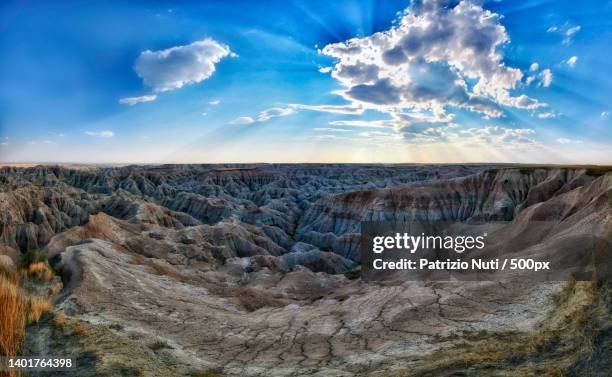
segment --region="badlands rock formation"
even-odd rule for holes
[[[605,168],[385,165],[165,165],[75,169],[63,167],[4,168],[0,170],[1,253],[16,259],[26,250],[41,249],[62,278],[65,288],[57,295],[53,318],[29,329],[28,351],[33,354],[72,355],[79,366],[73,375],[205,375],[258,376],[446,375],[448,368],[427,366],[449,357],[448,350],[469,342],[486,342],[487,336],[509,336],[508,345],[553,323],[558,324],[561,311],[570,317],[579,289],[567,295],[562,283],[498,282],[415,282],[367,283],[359,279],[359,223],[369,220],[509,220],[498,241],[501,245],[520,238],[517,248],[559,257],[577,252],[572,246],[586,234],[605,240],[612,226],[612,173]],[[536,370],[532,359],[509,361],[503,358],[495,366],[508,375]],[[556,362],[579,372],[591,367],[578,357]],[[482,361],[451,366],[457,373],[488,366]],[[610,328],[604,312],[601,328]],[[531,225],[546,220],[546,228]],[[590,304],[600,297],[592,294]]]

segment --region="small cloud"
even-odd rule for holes
[[[178,89],[185,85],[199,83],[209,78],[216,70],[215,65],[222,59],[231,53],[229,47],[209,38],[186,45],[176,46],[163,50],[155,51],[147,50],[141,53],[137,59],[134,68],[139,77],[141,77],[144,83],[158,93]]]
[[[545,112],[537,114],[537,117],[540,119],[545,119],[552,118],[556,117],[556,114],[552,112]]]
[[[577,26],[571,27],[565,30],[565,34],[564,32],[565,37],[563,41],[564,44],[569,44],[572,42],[572,38],[577,32],[581,30],[581,26],[579,25]]]
[[[567,138],[559,138],[555,140],[561,144],[583,144],[583,141],[581,140],[574,140]]]
[[[568,37],[570,37],[577,33],[577,32],[581,30],[581,26],[580,25],[576,25],[578,26],[572,27],[566,30],[565,35]]]
[[[290,115],[294,113],[296,111],[292,108],[289,107],[285,108],[277,107],[275,108],[267,109],[260,113],[257,117],[257,121],[260,122],[266,121],[273,118],[281,117]]]
[[[255,121],[252,117],[248,117],[244,116],[246,117],[239,117],[229,122],[229,124],[234,125],[242,125],[251,124],[255,122]]]
[[[528,76],[526,80],[526,85],[530,85],[536,78],[535,76]]]
[[[289,107],[296,109],[306,110],[336,114],[357,115],[361,115],[365,110],[362,106],[358,105],[348,104],[350,105],[316,105],[294,104],[290,104]]]
[[[1,142],[0,141],[0,145],[3,146],[8,146],[9,144],[9,142],[5,141]]]
[[[569,66],[569,67],[574,68],[577,62],[578,58],[577,56],[573,56],[571,57],[564,62]]]
[[[610,112],[609,111],[605,111],[601,113],[600,116],[600,117],[605,119],[606,118],[610,115]]]
[[[216,100],[212,100],[207,103],[210,105],[215,106],[219,104],[220,104],[221,101],[217,99]]]
[[[133,97],[126,97],[119,100],[119,103],[122,104],[126,105],[133,106],[140,103],[151,102],[156,100],[157,99],[157,95],[143,95],[145,96]]]
[[[553,26],[548,28],[547,31],[549,33],[559,33],[564,37],[563,42],[564,44],[568,44],[572,42],[572,37],[581,30],[581,26],[579,25],[574,26],[570,27],[568,23],[565,23],[562,27]]]
[[[551,70],[549,69],[544,69],[539,75],[541,80],[540,85],[544,87],[549,87],[551,84],[553,79],[553,75]]]
[[[349,132],[351,131],[347,129],[337,128],[314,128],[314,131],[321,132]]]
[[[529,70],[530,72],[534,72],[538,70],[539,68],[539,64],[536,62],[535,62],[531,64]]]
[[[255,118],[247,116],[239,117],[229,122],[229,124],[249,124],[257,122],[264,122],[274,118],[287,116],[295,113],[294,108],[290,107],[277,107],[273,108],[267,109],[258,114]]]
[[[334,140],[338,139],[338,136],[330,134],[324,134],[326,135],[321,135],[315,136],[315,139],[323,141],[330,140]]]
[[[317,70],[321,73],[327,73],[331,72],[332,68],[330,67],[321,67]]]
[[[209,113],[205,112],[204,112],[200,115],[205,116]]]
[[[57,143],[53,141],[49,140],[43,140],[41,141],[30,141],[26,144],[33,145],[38,145],[42,144],[51,145],[57,145]]]
[[[112,138],[114,135],[113,131],[105,130],[103,131],[96,131],[98,132],[90,131],[86,131],[83,133],[89,136],[103,138]]]

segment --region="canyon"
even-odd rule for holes
[[[611,343],[609,266],[598,263],[589,282],[529,281],[412,281],[368,282],[361,279],[360,232],[363,221],[503,221],[505,225],[496,238],[501,253],[545,256],[570,262],[595,256],[583,252],[585,241],[599,243],[598,258],[610,259],[609,235],[612,230],[612,168],[593,166],[462,165],[290,164],[161,165],[116,167],[70,166],[0,167],[0,253],[16,262],[30,250],[44,254],[64,285],[53,298],[54,309],[46,319],[28,328],[24,350],[33,355],[64,355],[76,358],[77,369],[56,375],[231,376],[333,376],[490,375],[544,374],[561,367],[571,375],[605,375]],[[592,354],[581,355],[581,335],[585,325],[595,326],[591,335]],[[560,352],[535,344],[531,350],[522,347],[535,338]],[[474,349],[491,350],[489,359],[475,356]],[[574,323],[578,312],[586,316],[583,322]]]

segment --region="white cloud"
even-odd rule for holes
[[[610,115],[610,112],[609,111],[605,111],[601,113],[600,116],[600,117],[605,119],[606,118]]]
[[[131,106],[141,103],[149,102],[154,101],[157,99],[157,95],[142,95],[144,96],[134,97],[126,97],[119,100],[119,103]]]
[[[472,128],[459,132],[465,143],[469,144],[488,145],[493,145],[497,147],[508,148],[523,148],[536,146],[540,144],[532,137],[536,134],[533,129],[519,128],[514,129],[496,126],[489,126],[482,128]]]
[[[510,98],[511,105],[517,108],[523,109],[534,110],[539,108],[546,107],[547,105],[529,97],[523,94],[517,97]]]
[[[295,112],[293,108],[287,107],[288,108],[274,107],[276,108],[271,108],[263,111],[257,116],[256,120],[259,122],[267,121],[268,120],[274,118],[287,116],[292,114]]]
[[[572,56],[566,60],[566,63],[569,67],[574,68],[577,62],[578,58],[577,56]]]
[[[210,105],[215,106],[219,104],[220,104],[220,100],[216,99],[218,100],[212,100],[207,103]]]
[[[9,142],[3,141],[4,142],[0,142],[0,145],[3,146],[8,146],[9,144]]]
[[[536,78],[535,76],[528,76],[526,80],[526,85],[530,85]]]
[[[209,78],[215,71],[215,65],[223,58],[231,54],[228,46],[219,43],[209,38],[194,42],[188,45],[172,47],[164,50],[154,51],[149,50],[142,52],[136,61],[134,68],[139,77],[156,92],[162,92],[177,89],[189,84],[198,83]]]
[[[501,22],[500,16],[482,8],[479,3],[465,0],[453,6],[434,0],[424,0],[413,4],[403,16],[399,24],[386,31],[325,46],[320,52],[337,60],[331,75],[346,88],[340,93],[352,105],[388,113],[404,109],[443,114],[451,107],[463,108],[497,118],[503,114],[500,105],[515,106],[521,102],[510,93],[522,79],[523,74],[518,68],[506,67],[500,47],[510,40]]]
[[[301,109],[313,111],[323,112],[335,114],[358,115],[362,114],[365,110],[362,106],[358,105],[314,105],[294,104],[290,104],[289,107],[296,109]]]
[[[569,26],[569,23],[566,22],[562,27],[553,26],[548,28],[546,32],[553,33],[557,33],[563,36],[563,43],[568,44],[572,42],[572,37],[582,29],[580,25],[573,26]]]
[[[530,72],[534,72],[538,70],[539,68],[539,64],[536,62],[535,62],[531,64],[529,70]]]
[[[314,131],[321,132],[349,132],[351,131],[347,129],[337,128],[314,128]]]
[[[323,141],[334,141],[339,139],[340,138],[336,135],[330,134],[325,134],[323,135],[318,135],[314,136],[314,140],[315,139]]]
[[[103,130],[105,131],[85,131],[84,133],[89,136],[97,137],[102,138],[110,138],[114,136],[114,132],[107,130]]]
[[[514,129],[496,126],[489,126],[481,128],[474,128],[464,129],[457,127],[445,126],[441,124],[435,124],[430,127],[424,125],[416,129],[411,128],[404,128],[399,132],[403,133],[404,141],[411,144],[424,144],[451,143],[455,145],[475,147],[492,146],[498,148],[525,148],[534,147],[540,144],[533,138],[535,131],[531,129]]]
[[[248,117],[244,116],[243,117],[239,117],[229,122],[229,124],[234,125],[242,125],[251,124],[255,122],[255,121],[252,117]]]
[[[581,140],[574,140],[567,138],[559,138],[555,140],[557,141],[555,142],[562,144],[583,144],[583,141]]]
[[[573,36],[575,34],[582,29],[580,25],[576,25],[578,26],[568,28],[565,33],[566,36],[569,37]]]
[[[370,128],[393,128],[393,124],[391,120],[373,120],[369,121],[359,120],[339,120],[337,121],[333,121],[329,122],[330,125],[337,126],[359,127]]]
[[[537,114],[537,116],[540,119],[545,119],[552,118],[556,117],[556,114],[553,112],[544,112]]]
[[[45,144],[48,145],[57,145],[57,143],[53,141],[49,140],[43,140],[39,141],[30,141],[26,144],[33,145]]]
[[[332,68],[330,67],[321,67],[317,70],[321,73],[327,73],[331,72]]]
[[[247,116],[239,117],[229,122],[229,124],[237,124],[241,125],[254,123],[257,122],[264,122],[274,118],[282,117],[290,115],[296,112],[293,107],[276,107],[274,108],[267,109],[258,114],[255,118]]]
[[[540,74],[539,76],[541,81],[540,80],[540,84],[544,87],[549,87],[551,84],[553,79],[553,75],[551,70],[549,69],[544,69]]]

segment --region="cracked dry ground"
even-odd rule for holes
[[[511,240],[536,221],[548,220],[550,227],[529,232],[523,253],[571,253],[575,241],[585,234],[605,235],[610,226],[612,174],[603,168],[581,168],[461,166],[289,165],[219,166],[196,165],[100,169],[53,167],[2,170],[3,253],[14,257],[31,248],[41,248],[65,283],[50,317],[29,329],[25,349],[36,355],[66,354],[78,359],[74,375],[212,376],[219,375],[285,376],[422,375],[554,375],[556,368],[575,375],[595,375],[607,367],[589,362],[576,351],[578,336],[552,342],[551,334],[581,334],[583,324],[569,319],[586,317],[585,323],[597,323],[597,341],[589,343],[596,358],[609,358],[609,291],[606,287],[557,283],[451,282],[366,283],[356,278],[359,261],[358,228],[361,220],[468,219],[512,220],[505,232]],[[487,359],[475,356],[474,349],[482,350]]]

